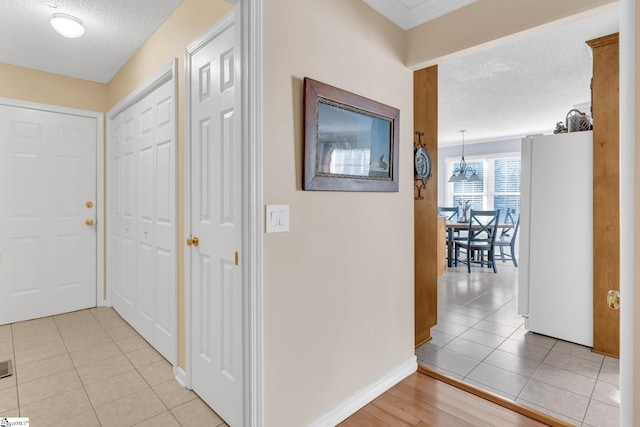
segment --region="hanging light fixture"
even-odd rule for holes
[[[474,168],[468,167],[464,158],[464,134],[467,130],[460,130],[462,137],[462,155],[461,160],[458,167],[454,169],[453,173],[448,182],[473,181],[480,181],[480,179],[476,172]]]
[[[65,37],[70,38],[77,38],[83,35],[85,31],[81,20],[71,15],[60,13],[55,13],[51,19],[50,22],[54,29],[60,34]]]

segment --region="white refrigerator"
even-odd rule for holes
[[[592,130],[565,134],[527,137],[522,140],[521,213],[518,313],[525,317],[525,327],[530,331],[591,347],[593,343],[593,204]]]

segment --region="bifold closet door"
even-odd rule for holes
[[[166,358],[174,364],[177,356],[177,342],[175,322],[177,307],[176,209],[175,108],[173,81],[169,81],[122,112],[112,122],[113,133],[112,178],[112,256],[111,271],[113,275],[112,286],[112,299],[114,308],[148,341]]]

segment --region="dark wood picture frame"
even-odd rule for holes
[[[398,192],[399,150],[399,110],[394,108],[309,78],[304,78],[304,121],[305,135],[304,190],[393,192]]]

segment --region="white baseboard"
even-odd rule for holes
[[[176,380],[181,386],[185,388],[189,388],[187,385],[187,379],[186,372],[178,366],[174,366],[173,370],[174,376]]]
[[[333,409],[320,418],[309,424],[308,427],[324,427],[335,426],[350,416],[369,403],[377,397],[413,373],[417,371],[417,359],[415,355],[389,372],[380,379],[361,390],[353,396],[345,400],[339,404]]]

